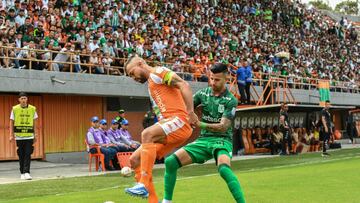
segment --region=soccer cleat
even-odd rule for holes
[[[21,178],[21,180],[25,180],[25,174],[21,174],[20,180]]]
[[[144,184],[140,183],[137,183],[134,187],[130,188],[126,188],[125,191],[126,193],[131,195],[134,196],[145,198],[148,198],[149,194],[147,189],[145,188]]]
[[[24,178],[25,176],[25,180],[32,180],[32,178],[29,173],[25,173]]]

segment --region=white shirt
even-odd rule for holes
[[[63,54],[66,53],[68,50],[65,48],[63,48],[59,51],[61,52],[57,54],[54,60],[56,62],[66,62],[68,60],[69,56],[69,54]]]
[[[16,15],[15,22],[16,23],[20,26],[24,24],[25,24],[25,19],[26,19],[25,15],[21,17],[19,14],[17,17]]]
[[[96,43],[95,45],[92,41],[90,44],[89,42],[89,47],[91,52],[92,52],[96,49],[99,48],[98,44]]]

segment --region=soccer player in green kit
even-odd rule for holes
[[[177,175],[177,171],[180,167],[194,163],[203,163],[210,159],[214,158],[218,167],[218,171],[224,180],[237,203],[245,203],[244,195],[237,177],[230,168],[231,153],[233,148],[232,141],[232,120],[234,119],[236,107],[238,103],[237,99],[233,95],[226,87],[228,69],[226,65],[221,63],[216,63],[211,67],[210,86],[198,91],[193,97],[194,107],[202,106],[202,118],[196,122],[196,126],[201,128],[201,132],[199,138],[193,142],[188,144],[165,159],[165,164],[166,168],[165,171],[164,198],[162,203],[171,203]]]

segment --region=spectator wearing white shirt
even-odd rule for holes
[[[68,43],[59,51],[61,52],[57,54],[54,60],[54,62],[67,62],[69,59],[70,55],[69,51],[70,51],[71,44],[69,43]],[[54,71],[62,71],[65,66],[65,64],[61,63],[53,63],[52,66]]]
[[[98,42],[98,38],[96,37],[95,37],[92,39],[90,38],[89,48],[91,52],[92,52],[97,49],[99,48]]]
[[[20,13],[16,16],[15,21],[16,25],[17,23],[17,27],[19,27],[25,24],[25,20],[26,18],[25,14],[24,9],[20,9],[19,12]]]

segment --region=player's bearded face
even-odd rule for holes
[[[219,91],[223,90],[224,87],[226,83],[226,74],[222,73],[217,73],[215,74],[211,73],[210,80],[210,85],[214,91]]]
[[[146,79],[145,74],[142,68],[138,66],[134,66],[130,68],[129,67],[128,73],[129,77],[130,77],[136,81],[140,83],[145,83],[147,81],[147,77]]]

